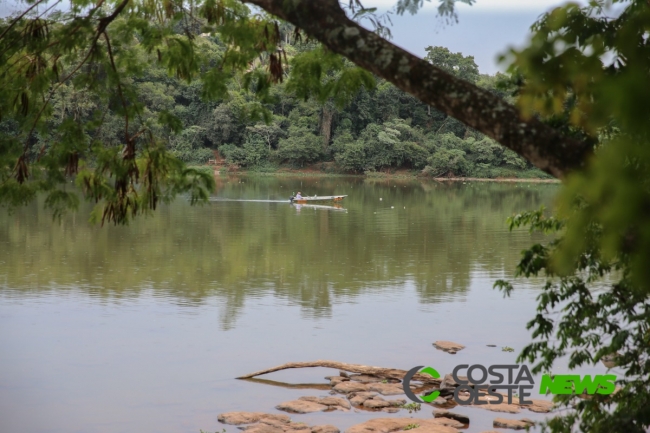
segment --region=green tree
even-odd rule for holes
[[[446,71],[451,73],[460,78],[475,84],[479,78],[479,72],[478,67],[474,61],[473,56],[465,56],[461,53],[452,53],[448,48],[437,46],[428,46],[425,50],[428,54],[423,58],[432,64]]]
[[[314,161],[318,159],[322,156],[323,148],[322,139],[317,136],[307,128],[296,126],[290,126],[288,132],[288,138],[279,140],[279,148],[276,156],[281,160],[289,162],[296,165],[303,166],[305,163]]]

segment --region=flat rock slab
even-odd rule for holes
[[[520,420],[507,419],[501,418],[496,418],[493,422],[493,427],[502,428],[506,428],[518,430],[522,430],[534,425],[533,421],[525,418]]]
[[[286,431],[282,427],[261,423],[258,423],[246,426],[244,429],[247,433],[283,433]]]
[[[268,420],[282,423],[286,423],[290,422],[290,417],[286,415],[270,414],[259,412],[229,412],[218,415],[218,421],[225,424],[235,425],[250,424],[258,422],[262,420]]]
[[[463,423],[453,419],[444,417],[439,417],[441,418],[435,418],[435,420],[439,422],[443,425],[456,428],[462,428],[466,426],[467,425]]]
[[[459,431],[455,428],[445,424],[445,420],[437,419],[399,418],[376,418],[353,426],[346,430],[346,433],[384,433],[401,432],[408,426],[417,425],[417,427],[408,429],[414,433],[458,433]]]
[[[350,409],[351,407],[350,403],[345,399],[338,397],[317,397],[305,396],[298,399],[299,400],[307,401],[316,403],[330,407],[338,407],[346,409]]]
[[[336,427],[332,425],[328,425],[310,426],[306,424],[297,422],[291,422],[281,425],[269,425],[261,422],[247,426],[244,430],[247,433],[340,433],[340,430]]]
[[[363,406],[367,408],[374,409],[378,409],[392,407],[396,407],[398,408],[404,405],[406,401],[402,399],[398,400],[385,400],[378,396],[371,399],[368,399],[363,402]]]
[[[324,425],[310,426],[304,423],[298,422],[291,422],[290,417],[286,415],[269,414],[258,412],[229,412],[218,415],[218,420],[223,423],[235,425],[248,424],[243,430],[248,433],[340,433],[339,429],[332,425]]]
[[[465,348],[465,346],[455,342],[447,341],[440,340],[433,343],[434,347],[435,347],[440,350],[442,350],[446,352],[452,352],[454,353],[461,350]]]
[[[358,392],[369,391],[369,385],[363,383],[348,381],[336,384],[332,389],[337,392],[347,394],[351,392]]]
[[[350,380],[363,383],[374,383],[381,382],[386,379],[375,376],[363,374],[354,374],[349,376]]]
[[[327,410],[328,406],[314,402],[298,399],[300,400],[294,400],[281,403],[275,407],[276,409],[293,413],[303,413],[321,412]]]
[[[319,426],[314,426],[311,428],[311,432],[314,433],[340,433],[340,430],[336,427],[332,425],[317,425]]]
[[[383,395],[401,395],[405,393],[401,384],[377,383],[370,383],[367,390],[377,392]]]

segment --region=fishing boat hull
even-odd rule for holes
[[[289,198],[292,203],[306,204],[315,202],[332,201],[337,202],[342,200],[348,195],[338,195],[336,196],[321,196],[303,197],[299,199],[293,197]]]

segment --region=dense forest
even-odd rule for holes
[[[144,71],[134,70],[128,84],[136,93],[142,105],[139,121],[165,140],[170,151],[181,160],[191,165],[205,165],[215,158],[215,150],[224,159],[230,169],[271,172],[282,166],[296,168],[312,165],[325,172],[366,174],[404,169],[436,177],[549,177],[512,151],[380,79],[358,78],[362,83],[354,93],[336,99],[315,94],[300,94],[301,83],[285,79],[269,88],[269,93],[262,103],[243,75],[230,81],[224,97],[216,100],[204,96],[205,89],[199,81],[189,82],[171,74],[161,64]],[[75,90],[73,82],[61,85],[51,101],[50,134],[39,132],[31,145],[33,159],[49,147],[61,125],[96,122],[98,126],[92,138],[107,145],[120,146],[123,140],[124,116],[88,92]],[[250,71],[276,66],[287,78],[289,69],[321,67],[319,62],[328,57],[321,44],[300,38],[289,25],[281,29],[283,49],[275,56],[263,55],[250,65]],[[480,74],[473,57],[451,52],[443,47],[428,47],[426,59],[436,66],[511,100],[507,77],[501,74],[494,76]],[[197,34],[197,46],[216,68],[229,47],[214,34]],[[321,74],[320,86],[325,94],[333,93],[328,88],[342,81],[330,71],[303,74],[306,80]],[[5,119],[0,126],[6,132],[12,131],[12,121]],[[175,131],[167,126],[169,119],[182,122]],[[297,53],[308,54],[297,65],[294,58]],[[348,62],[340,57],[330,56],[336,62]]]

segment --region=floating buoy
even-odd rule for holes
[[[391,209],[394,209],[394,206],[391,206]]]
[[[384,199],[380,198],[378,199],[381,201]]]

